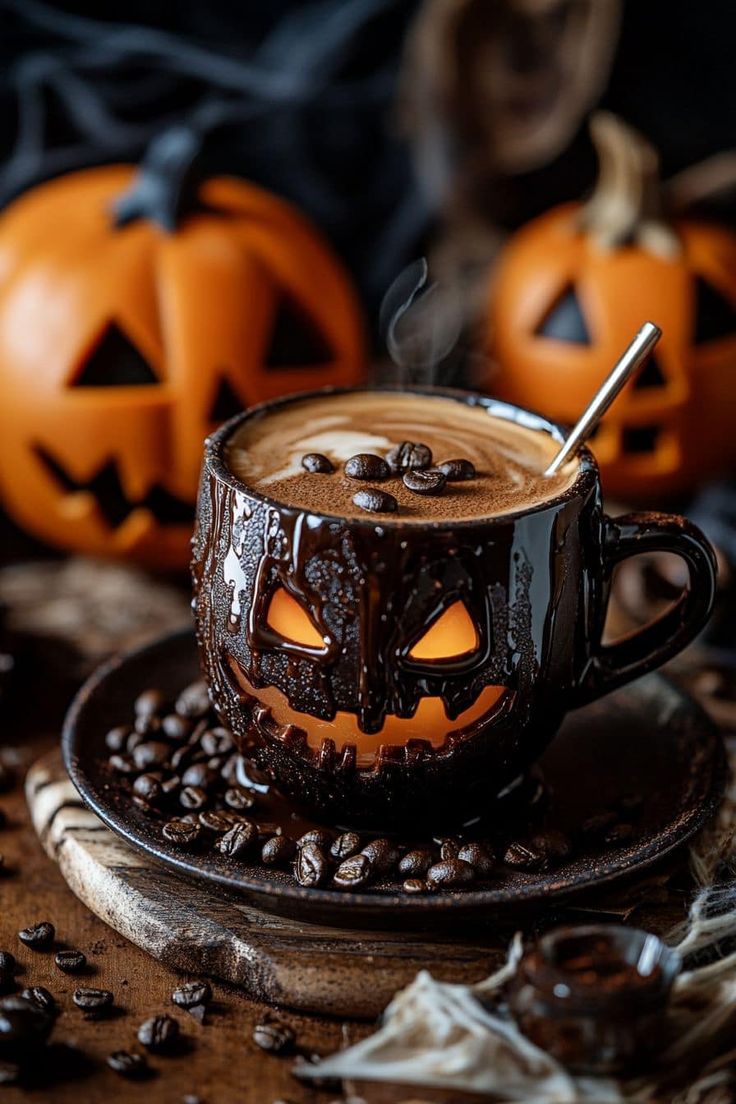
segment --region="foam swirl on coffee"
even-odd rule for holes
[[[579,466],[574,460],[557,475],[548,479],[542,474],[560,447],[552,435],[492,415],[485,407],[466,404],[445,396],[375,391],[319,396],[276,407],[246,421],[234,434],[227,450],[227,463],[234,474],[256,490],[283,503],[314,512],[350,517],[368,516],[352,502],[359,485],[344,472],[345,463],[356,454],[369,453],[385,458],[392,448],[404,441],[421,442],[431,449],[434,463],[463,458],[475,465],[476,477],[465,482],[448,482],[440,496],[419,496],[406,487],[398,476],[379,484],[398,500],[398,513],[390,516],[403,521],[462,520],[495,515],[537,506],[562,492],[574,482]],[[305,471],[301,459],[309,453],[325,455],[336,467],[332,475]]]

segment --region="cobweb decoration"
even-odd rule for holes
[[[732,1074],[736,1057],[732,1036],[736,1022],[736,844],[736,741],[733,737],[728,746],[732,779],[715,823],[699,834],[690,850],[691,869],[698,888],[685,921],[669,934],[667,941],[683,955],[684,967],[674,986],[665,1045],[648,1075],[626,1080],[574,1076],[520,1033],[503,1002],[503,989],[515,971],[522,952],[521,934],[515,935],[504,967],[474,987],[440,982],[424,971],[392,1000],[384,1014],[381,1026],[373,1035],[315,1065],[299,1064],[295,1071],[301,1078],[338,1078],[347,1081],[381,1081],[481,1094],[503,1102],[532,1101],[536,1104],[653,1104],[666,1099],[673,1104],[699,1104],[707,1098],[709,1104],[732,1104]]]

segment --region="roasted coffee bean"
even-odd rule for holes
[[[415,879],[424,875],[435,860],[432,852],[427,849],[415,849],[408,852],[401,858],[398,868],[400,874],[410,879]]]
[[[0,1060],[0,1086],[17,1084],[20,1081],[22,1070],[20,1065],[11,1061]]]
[[[234,741],[231,733],[226,729],[222,727],[216,727],[206,731],[201,738],[201,748],[210,756],[223,756],[229,754],[232,750],[234,746]]]
[[[227,858],[234,858],[242,855],[250,849],[257,839],[257,832],[255,827],[251,822],[244,820],[235,825],[216,840],[215,848]]]
[[[475,468],[471,461],[464,459],[451,459],[443,462],[437,465],[437,469],[444,474],[447,482],[457,482],[470,480],[475,478],[476,474]]]
[[[429,868],[426,875],[428,884],[438,887],[452,887],[466,884],[473,881],[475,877],[475,869],[467,862],[457,858],[438,862]]]
[[[159,717],[155,715],[136,717],[134,724],[134,732],[128,740],[128,750],[132,751],[134,745],[131,742],[136,734],[146,739],[155,736],[161,732],[161,721]]]
[[[609,828],[603,838],[604,843],[608,845],[615,845],[627,843],[635,836],[635,829],[633,825],[629,823],[618,823]]]
[[[209,800],[208,795],[202,787],[189,785],[183,787],[179,795],[179,801],[182,806],[188,810],[197,811],[203,809]]]
[[[127,755],[113,754],[108,758],[108,764],[113,771],[119,774],[126,775],[136,773],[136,767],[131,757]]]
[[[393,495],[375,488],[361,490],[352,496],[352,501],[355,506],[368,512],[377,513],[393,513],[398,511],[398,502]]]
[[[480,842],[463,843],[457,853],[457,858],[470,863],[474,868],[478,876],[483,877],[487,876],[492,872],[495,862],[495,857],[488,846]]]
[[[403,883],[403,890],[409,894],[416,894],[427,891],[428,888],[427,883],[420,878],[408,878]]]
[[[97,1016],[103,1014],[111,1008],[114,998],[111,991],[104,989],[85,987],[76,989],[72,995],[73,1002],[80,1010],[93,1016]]]
[[[117,726],[110,729],[105,736],[105,744],[109,751],[114,753],[119,752],[125,747],[127,739],[131,733],[130,727],[126,726]]]
[[[569,837],[564,833],[556,829],[550,829],[533,834],[530,841],[533,848],[541,852],[544,857],[546,865],[553,866],[569,857],[572,849]]]
[[[172,770],[179,772],[186,770],[190,764],[195,753],[195,749],[188,745],[184,745],[175,749],[172,754],[169,763]]]
[[[208,1004],[212,998],[212,990],[208,981],[196,981],[181,985],[172,992],[172,1001],[179,1007],[188,1010],[196,1006]]]
[[[226,792],[224,796],[225,803],[234,811],[246,811],[252,808],[255,803],[255,799],[252,794],[237,787],[231,787]]]
[[[168,796],[177,791],[181,784],[181,779],[178,775],[173,774],[164,777],[161,782],[161,790],[164,795]]]
[[[398,848],[391,840],[384,838],[379,838],[371,841],[363,847],[361,853],[369,859],[376,873],[381,874],[389,872],[397,865],[400,855]]]
[[[55,963],[57,967],[65,973],[72,974],[82,972],[85,968],[87,964],[87,960],[85,954],[78,950],[71,949],[58,951],[55,956]]]
[[[446,484],[446,476],[436,468],[416,471],[412,470],[405,472],[401,480],[407,489],[416,494],[430,496],[438,495],[442,493]]]
[[[134,704],[134,710],[136,717],[149,717],[161,712],[165,704],[165,699],[163,693],[158,689],[154,688],[150,688],[139,695]]]
[[[189,846],[196,842],[200,834],[201,830],[199,824],[183,817],[181,818],[175,818],[169,821],[163,826],[162,833],[165,839],[178,846]]]
[[[253,1041],[263,1050],[278,1055],[284,1055],[291,1052],[294,1048],[296,1038],[295,1033],[291,1027],[282,1021],[274,1019],[257,1024],[253,1032]]]
[[[48,1014],[55,1015],[57,1011],[57,1007],[55,999],[47,988],[40,986],[34,986],[22,990],[20,995],[26,999],[31,1001],[44,1010]]]
[[[162,741],[146,741],[136,746],[132,753],[134,764],[139,771],[148,771],[152,768],[163,766],[168,761],[171,751],[170,746]]]
[[[373,873],[373,865],[367,855],[363,853],[358,853],[344,860],[338,867],[333,877],[334,884],[343,889],[355,889],[367,884]]]
[[[303,834],[297,841],[297,846],[300,848],[308,844],[314,844],[325,850],[329,850],[336,837],[336,833],[333,830],[325,828],[315,828]]]
[[[144,1057],[136,1053],[120,1050],[114,1052],[107,1057],[107,1066],[122,1077],[132,1080],[142,1079],[150,1074],[150,1069]]]
[[[241,822],[242,818],[235,813],[227,810],[209,810],[199,813],[199,822],[202,827],[209,831],[219,834],[224,834],[237,824]]]
[[[543,853],[529,842],[521,841],[514,841],[508,847],[503,856],[503,864],[512,868],[524,870],[538,870],[544,865],[545,857]]]
[[[149,804],[155,804],[161,799],[163,791],[161,779],[152,773],[145,773],[136,778],[132,787],[134,795]]]
[[[422,470],[430,467],[432,463],[432,453],[428,446],[421,443],[414,443],[405,441],[390,450],[387,456],[387,461],[392,473],[400,475],[409,470]]]
[[[164,1052],[172,1048],[180,1036],[179,1022],[167,1014],[161,1014],[152,1017],[145,1021],[139,1028],[137,1034],[138,1041],[150,1051],[155,1052]]]
[[[185,688],[176,700],[175,711],[182,716],[192,719],[198,719],[206,716],[210,709],[210,701],[207,686],[205,680],[198,680]]]
[[[303,469],[311,473],[324,474],[334,473],[335,469],[333,463],[325,455],[318,453],[308,453],[303,456],[301,462]]]
[[[357,853],[361,847],[361,838],[356,832],[343,832],[332,843],[330,847],[330,853],[333,859],[340,861],[350,857]]]
[[[47,921],[42,921],[19,931],[18,937],[22,943],[34,950],[45,950],[49,948],[55,939],[55,929],[53,924]]]
[[[295,877],[299,884],[305,887],[315,887],[324,882],[328,874],[328,863],[322,850],[316,843],[308,843],[298,848],[294,869]]]
[[[126,753],[131,756],[136,747],[145,742],[146,742],[146,736],[138,731],[131,732],[126,741],[125,750]]]
[[[460,847],[460,842],[456,839],[448,837],[438,841],[440,846],[440,860],[448,860],[457,858]]]
[[[280,835],[268,839],[263,845],[261,853],[261,858],[264,864],[270,866],[285,864],[293,858],[296,850],[296,846],[295,842],[290,836]]]
[[[363,481],[380,482],[386,480],[390,474],[389,464],[382,457],[368,453],[363,453],[352,456],[345,464],[344,469],[346,475],[350,478]]]
[[[182,774],[182,784],[185,786],[192,786],[201,787],[205,789],[212,787],[218,778],[217,771],[212,770],[206,763],[197,762],[188,767]]]
[[[34,1002],[20,995],[13,995],[0,998],[0,1055],[4,1058],[15,1058],[35,1049],[45,1043],[53,1027],[54,1017]]]
[[[166,737],[173,741],[184,741],[189,735],[192,728],[192,721],[188,718],[184,717],[177,713],[169,713],[163,719],[161,725],[161,730]]]

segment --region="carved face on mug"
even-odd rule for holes
[[[298,751],[332,760],[345,755],[362,767],[407,747],[440,749],[483,731],[514,709],[516,688],[530,686],[535,667],[528,599],[529,574],[523,558],[512,559],[512,578],[490,578],[487,565],[495,559],[483,545],[464,546],[451,531],[408,530],[402,526],[346,525],[338,521],[300,518],[262,503],[249,503],[235,490],[230,497],[230,547],[224,559],[222,586],[227,589],[230,631],[220,635],[220,672],[253,709],[253,717],[266,740],[286,740]]]

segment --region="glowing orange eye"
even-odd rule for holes
[[[279,587],[274,593],[270,601],[266,620],[269,627],[287,641],[315,649],[324,649],[326,643],[307,613],[284,587]]]
[[[416,660],[450,659],[471,653],[478,648],[479,640],[477,629],[465,606],[462,601],[457,600],[444,611],[410,650],[408,658]]]

